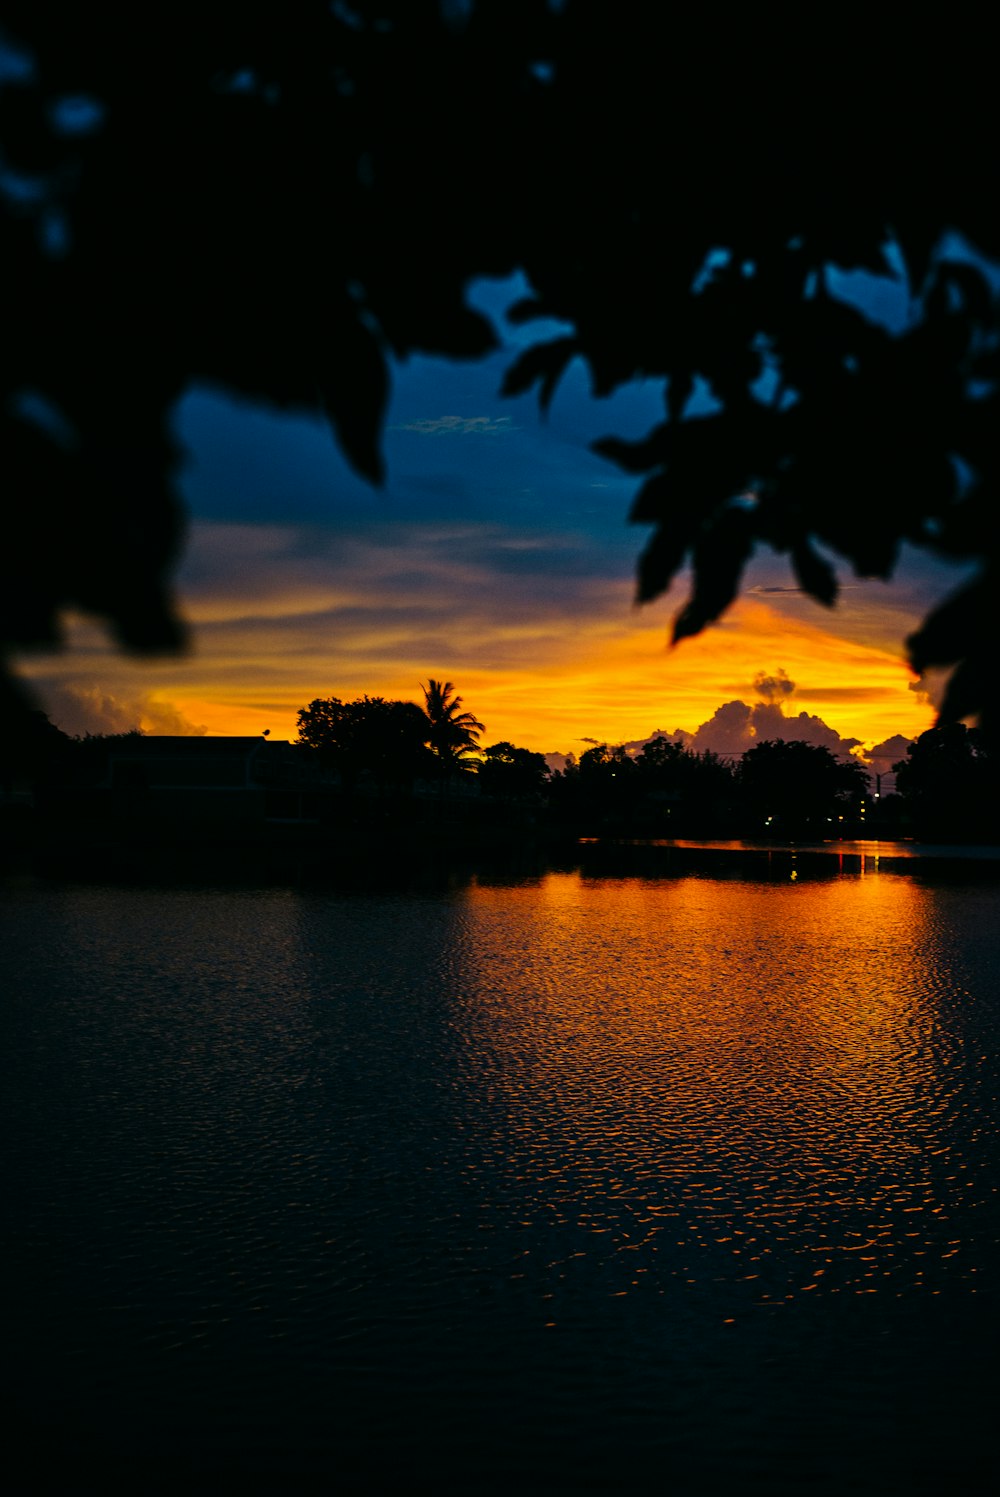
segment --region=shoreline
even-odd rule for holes
[[[1000,844],[937,844],[908,839],[840,839],[823,842],[813,841],[797,843],[789,839],[766,841],[743,839],[693,839],[582,837],[577,839],[579,845],[591,845],[652,848],[657,847],[677,851],[703,851],[738,854],[769,853],[786,853],[796,855],[871,857],[875,859],[914,860],[931,859],[955,861],[1000,862]]]
[[[787,839],[659,838],[580,835],[536,826],[483,829],[457,825],[392,828],[384,826],[330,829],[278,827],[235,836],[232,829],[159,829],[75,828],[77,835],[26,837],[4,845],[0,854],[0,880],[10,885],[25,880],[46,882],[177,883],[202,886],[327,886],[345,891],[455,887],[478,880],[538,879],[549,873],[579,872],[584,878],[674,877],[699,876],[760,879],[777,882],[885,873],[949,881],[1000,877],[1000,846],[989,844],[938,844],[904,840],[858,839],[797,843]]]

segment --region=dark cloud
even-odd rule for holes
[[[774,675],[768,675],[760,671],[754,678],[753,685],[756,692],[767,702],[778,702],[791,695],[795,690],[795,685],[783,669],[779,669]]]

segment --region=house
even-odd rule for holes
[[[111,748],[100,785],[122,811],[126,806],[158,819],[164,814],[211,822],[316,821],[319,814],[319,796],[337,787],[337,777],[323,771],[314,758],[288,742],[261,737],[177,737],[152,735],[123,739]]]

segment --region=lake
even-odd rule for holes
[[[9,880],[4,889],[0,959],[4,1020],[6,1358],[13,1422],[4,1457],[13,1490],[224,1490],[383,1492],[426,1485],[439,1493],[616,1493],[642,1481],[667,1494],[985,1493],[996,1477],[1000,968],[1000,882],[919,862],[735,860],[691,868],[645,855],[637,872],[623,855],[526,875],[468,877],[395,893],[303,887],[128,886]]]

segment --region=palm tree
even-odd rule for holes
[[[430,678],[426,688],[421,683],[425,698],[425,711],[429,726],[427,737],[431,748],[442,762],[448,773],[464,767],[463,760],[477,751],[479,735],[485,726],[469,712],[461,710],[463,698],[455,695],[452,682],[440,682]]]

